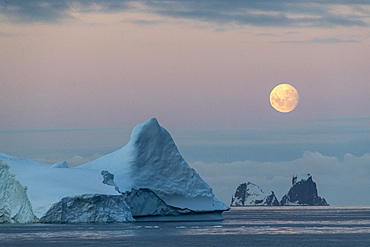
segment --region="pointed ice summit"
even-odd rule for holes
[[[250,182],[246,183],[244,183],[239,185],[235,193],[232,197],[231,205],[229,205],[233,207],[254,206],[279,206],[279,202],[276,197],[273,191],[267,194],[257,185]]]
[[[179,152],[169,132],[159,125],[157,119],[153,118],[140,124],[133,129],[130,140],[126,146],[110,154],[104,156],[96,160],[80,166],[83,169],[105,170],[113,174],[115,183],[121,192],[142,189],[150,189],[162,200],[170,206],[183,209],[187,209],[197,213],[218,211],[220,212],[230,209],[226,205],[216,199],[210,186],[188,165]]]
[[[292,181],[292,186],[287,194],[282,197],[281,203],[280,201],[281,206],[296,206],[294,205],[301,206],[329,206],[325,199],[320,197],[317,190],[316,183],[312,180],[312,176],[309,174],[301,174],[293,176]]]
[[[185,161],[180,154],[170,134],[158,124],[154,118],[136,126],[133,130],[129,143],[123,148],[89,163],[76,167],[69,167],[66,161],[51,165],[0,153],[0,223],[99,223],[143,221],[159,221],[222,220],[222,212],[230,208],[216,199],[211,188]]]

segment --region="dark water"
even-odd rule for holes
[[[51,224],[15,225],[0,225],[0,246],[177,246],[293,246],[370,246],[370,207],[250,207],[248,208],[234,208],[224,214],[225,221],[215,222],[148,222],[121,224],[92,224],[58,225]]]

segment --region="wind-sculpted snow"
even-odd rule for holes
[[[187,208],[194,211],[224,211],[230,208],[216,199],[210,186],[188,165],[179,152],[170,134],[162,127],[158,124],[157,120],[153,118],[136,126],[133,130],[129,143],[123,148],[89,163],[82,165],[81,168],[88,169],[107,170],[115,175],[115,182],[121,192],[128,191],[132,189],[148,188],[156,193],[166,204],[180,208]]]
[[[14,177],[14,175],[10,174],[8,165],[1,161],[0,162],[0,223],[30,223],[37,222],[37,218],[33,213],[31,205],[29,200],[27,196],[27,188],[22,186]]]
[[[52,206],[40,220],[42,223],[110,223],[129,222],[133,222],[134,220],[132,216],[131,211],[122,195],[108,195],[97,194],[93,195],[82,195],[71,197],[65,197],[57,203]]]

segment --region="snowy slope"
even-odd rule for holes
[[[31,160],[15,157],[0,153],[0,160],[10,166],[10,173],[15,175],[15,179],[20,182],[20,184],[27,187],[27,194],[34,213],[38,218],[42,217],[53,204],[56,203],[65,197],[86,194],[99,194],[118,195],[119,193],[111,186],[106,185],[102,183],[103,178],[100,171],[75,168],[57,168],[60,167],[66,167],[65,164],[53,166]]]
[[[257,185],[253,183],[249,182],[248,183],[244,183],[239,185],[235,193],[232,197],[231,206],[235,207],[242,206],[277,206],[280,204],[279,203],[276,198],[274,192],[266,193]]]
[[[5,164],[0,167],[0,174],[2,179],[0,183],[0,208],[4,213],[0,213],[0,221],[7,222],[33,222],[66,223],[91,222],[126,222],[133,221],[132,211],[136,217],[171,216],[173,220],[182,220],[176,216],[182,216],[191,214],[197,216],[201,214],[203,220],[222,220],[221,212],[230,208],[216,199],[211,189],[195,171],[185,161],[180,154],[170,134],[158,124],[157,119],[151,119],[135,127],[132,133],[129,143],[123,148],[94,161],[78,167],[69,167],[66,161],[51,165],[0,153],[0,158]],[[17,193],[9,193],[10,188]],[[194,220],[200,217],[189,217]]]
[[[211,188],[186,162],[180,154],[170,134],[164,128],[160,126],[155,118],[153,118],[136,126],[133,130],[129,143],[121,149],[100,158],[96,160],[80,166],[80,168],[87,169],[105,170],[115,175],[114,180],[121,192],[129,191],[133,189],[147,188],[152,190],[169,205],[181,208],[187,208],[196,211],[223,211],[230,208],[216,199]]]

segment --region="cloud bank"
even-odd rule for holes
[[[330,205],[342,206],[351,205],[370,205],[370,183],[369,179],[370,173],[370,153],[364,155],[360,157],[349,154],[345,155],[343,160],[333,157],[323,155],[318,152],[305,152],[301,158],[286,162],[259,162],[249,161],[226,163],[213,163],[195,162],[190,164],[213,189],[216,196],[226,204],[230,204],[231,197],[239,184],[250,181],[260,186],[266,192],[273,190],[276,194],[279,200],[286,194],[291,186],[291,179],[294,174],[310,173],[317,184],[319,195],[325,198]]]
[[[33,22],[61,22],[64,20],[73,18],[73,13],[103,13],[122,12],[122,14],[130,12],[140,13],[149,13],[167,17],[196,20],[204,22],[215,23],[220,25],[227,24],[261,26],[276,27],[332,27],[343,26],[347,27],[360,26],[368,26],[369,22],[370,5],[369,1],[361,0],[350,1],[336,0],[327,1],[311,0],[306,1],[298,0],[283,0],[279,1],[271,0],[265,0],[255,1],[250,0],[238,1],[222,0],[218,1],[202,0],[177,0],[157,1],[141,0],[137,1],[107,0],[97,0],[93,1],[79,0],[30,0],[26,1],[20,0],[8,0],[1,3],[0,12],[8,21],[24,23]]]

